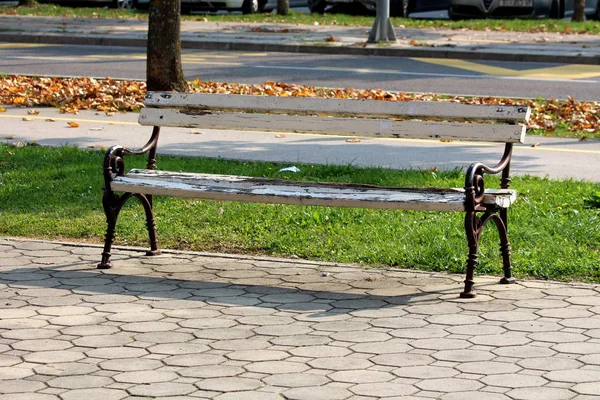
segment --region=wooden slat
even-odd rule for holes
[[[459,119],[498,120],[519,123],[527,123],[530,113],[529,107],[525,105],[512,106],[496,105],[473,105],[449,102],[399,101],[357,100],[350,99],[285,97],[242,95],[187,93],[157,92],[149,92],[146,96],[145,103],[146,107],[179,107],[198,108],[208,110],[231,110],[276,113],[341,115],[352,116],[403,117],[431,119]]]
[[[384,209],[413,210],[464,211],[464,193],[462,189],[407,189],[331,183],[319,183],[295,182],[239,176],[184,173],[146,170],[132,170],[128,175],[117,177],[111,184],[111,188],[116,191],[180,197],[279,204],[285,204]],[[497,190],[486,195],[484,202],[506,208],[516,199],[516,192],[509,190]]]
[[[383,119],[351,118],[324,118],[317,116],[299,116],[271,114],[225,113],[214,112],[207,114],[198,114],[184,110],[144,108],[140,114],[139,123],[143,125],[241,130],[310,133],[389,138],[415,138],[513,143],[523,142],[526,128],[520,125],[480,124],[441,122],[430,122],[414,120],[399,121]]]

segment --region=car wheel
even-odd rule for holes
[[[452,11],[451,6],[448,10],[448,18],[452,21],[457,21],[461,19],[461,18],[455,15]]]
[[[325,1],[321,0],[308,0],[307,3],[309,9],[311,13],[314,13],[323,14],[327,5]]]
[[[128,9],[132,9],[136,7],[137,0],[115,0],[114,5],[115,8]]]
[[[262,12],[264,8],[264,3],[259,2],[259,0],[244,0],[242,7],[242,13],[245,14],[254,14]]]
[[[557,19],[561,19],[564,18],[564,1],[562,0],[552,0],[551,6],[549,12],[549,18]]]

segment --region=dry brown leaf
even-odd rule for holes
[[[56,120],[52,118],[48,118],[44,120],[47,122],[56,122]]]
[[[27,114],[32,115],[39,115],[40,111],[36,109],[31,109],[33,110],[29,110],[28,109]]]
[[[71,122],[67,122],[68,126],[72,128],[78,128],[80,126],[77,122],[69,121]]]
[[[535,147],[533,148],[540,146],[540,143],[535,143],[531,145],[531,147]]]
[[[23,117],[22,120],[25,121],[32,121],[35,119],[31,117]]]
[[[275,138],[284,138],[285,136],[285,134],[277,134],[276,133]]]
[[[22,148],[25,147],[26,144],[24,142],[18,141],[19,142],[14,142],[12,143],[12,147],[18,148]]]
[[[6,156],[10,157],[14,155],[13,154],[12,152],[6,152]]]
[[[105,129],[102,127],[93,127],[88,129],[90,130],[88,131],[101,131]]]
[[[204,133],[198,130],[192,130],[191,129],[190,134],[201,134]]]
[[[13,135],[9,135],[11,136],[6,136],[7,141],[8,140],[11,140],[15,138]]]
[[[6,108],[2,107],[0,107],[0,112],[6,112]]]
[[[347,139],[346,142],[351,143],[359,143],[363,141],[360,139]]]

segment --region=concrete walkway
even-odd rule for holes
[[[200,16],[196,21],[183,21],[181,28],[182,44],[184,48],[219,50],[273,51],[397,56],[499,60],[504,61],[531,61],[559,63],[600,64],[600,35],[490,31],[481,31],[395,27],[398,43],[366,44],[371,27],[354,27],[327,25],[297,25],[266,23],[237,23],[204,21]],[[14,42],[136,46],[145,46],[147,35],[147,20],[125,20],[13,16],[0,16],[0,42]]]
[[[478,277],[476,287],[480,295],[474,300],[458,299],[462,277],[400,270],[368,270],[353,266],[273,259],[175,252],[150,258],[133,249],[115,251],[113,270],[95,270],[101,249],[96,246],[0,238],[0,400],[53,400],[174,399],[260,400],[283,399],[306,400],[430,399],[453,400],[596,400],[600,393],[600,299],[598,286],[531,281],[506,286],[494,284],[496,278]]]

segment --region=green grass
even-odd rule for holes
[[[547,20],[499,19],[494,20],[488,19],[460,21],[438,20],[422,20],[411,18],[391,18],[394,27],[419,28],[434,28],[488,30],[526,31],[600,34],[600,21],[588,21],[575,23],[568,21]],[[289,16],[280,16],[272,14],[244,15],[239,13],[214,15],[210,14],[196,15],[185,15],[182,19],[191,20],[199,20],[241,22],[256,22],[302,24],[312,25],[316,22],[322,25],[371,26],[374,21],[374,16],[349,15],[340,13],[320,15],[296,12],[292,11]],[[51,4],[39,4],[33,7],[0,6],[0,14],[75,17],[111,18],[128,19],[146,19],[148,14],[145,10],[129,10],[77,7],[67,7]]]
[[[155,206],[160,243],[163,248],[169,248],[299,257],[308,259],[392,266],[463,273],[466,251],[462,213],[450,213],[304,207],[156,198]],[[72,148],[44,148],[37,146],[18,148],[0,144],[0,235],[101,242],[105,227],[101,203],[101,168],[103,153]],[[600,185],[570,180],[556,181],[534,177],[515,177],[513,185],[521,195],[509,214],[515,271],[517,276],[600,282],[600,212],[597,201]],[[463,173],[457,170],[432,174],[421,171],[395,171],[347,166],[320,166],[300,165],[302,173],[293,174],[293,179],[338,181],[397,186],[463,187]],[[240,162],[195,158],[159,157],[160,169],[289,178],[291,173],[279,173],[280,165],[255,162]],[[133,200],[123,211],[118,225],[117,244],[147,246],[143,209]],[[497,234],[491,225],[483,236],[480,273],[501,274]],[[139,158],[129,158],[127,167],[143,167],[144,161]],[[498,182],[489,178],[489,186]]]

